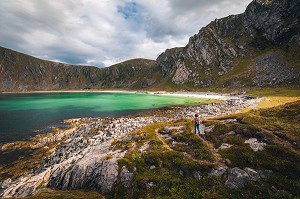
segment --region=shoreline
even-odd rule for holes
[[[15,92],[1,92],[0,95],[3,94],[32,94],[39,93],[37,94],[48,93],[120,93],[137,94],[141,94],[158,95],[163,96],[184,97],[191,97],[196,98],[213,99],[221,100],[234,99],[240,99],[242,95],[237,95],[225,94],[213,92],[194,92],[178,91],[174,92],[162,91],[143,91],[135,90],[137,91],[119,90],[64,90],[58,91],[52,90],[54,91],[35,91]]]

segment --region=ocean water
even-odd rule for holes
[[[119,117],[142,112],[148,110],[171,106],[178,105],[193,105],[203,103],[207,103],[207,99],[184,97],[164,96],[145,94],[123,93],[108,93],[86,92],[80,92],[78,93],[44,93],[22,94],[0,94],[0,144],[14,141],[25,140],[34,135],[48,131],[55,127],[64,127],[63,120],[65,119],[81,117]]]

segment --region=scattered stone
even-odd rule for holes
[[[258,170],[258,172],[261,178],[266,178],[270,177],[273,173],[273,171],[271,170]]]
[[[245,168],[244,171],[246,171],[246,172],[249,176],[251,181],[258,181],[260,178],[260,174],[256,171],[250,168]]]
[[[139,150],[142,154],[143,153],[149,148],[149,142],[148,141],[146,142],[142,145],[142,148],[141,146]]]
[[[231,161],[229,159],[225,159],[224,161],[227,166],[230,166],[231,165]]]
[[[225,134],[226,136],[235,135],[237,133],[233,131],[231,131]]]
[[[122,140],[122,141],[127,142],[132,140],[132,136],[126,136],[128,137],[124,137]]]
[[[223,144],[215,151],[219,152],[217,151],[227,149],[232,147],[233,145],[225,143],[221,143]]]
[[[156,166],[155,165],[151,165],[150,168],[150,170],[152,170],[156,168]]]
[[[205,131],[206,133],[210,133],[213,132],[215,125],[213,125],[205,127]]]
[[[255,152],[264,150],[264,146],[266,146],[266,143],[260,142],[258,142],[256,138],[251,138],[247,140],[246,139],[245,143],[248,143],[252,149],[254,152],[255,150]]]
[[[155,186],[156,185],[152,182],[148,182],[147,181],[146,186],[148,189]]]
[[[202,178],[201,173],[200,171],[197,171],[193,172],[193,177],[198,180],[200,180]]]
[[[164,129],[164,133],[165,133],[169,134],[171,131],[170,127],[169,126],[165,126]]]
[[[210,177],[222,176],[227,170],[227,168],[225,167],[221,167],[217,169],[213,169],[209,174],[209,178]]]
[[[179,173],[181,176],[184,176],[184,174],[182,170],[180,170]]]
[[[235,168],[230,169],[228,173],[228,178],[225,183],[225,186],[228,188],[233,189],[237,188],[241,188],[245,186],[248,181],[249,183],[250,178],[248,174],[243,170],[239,168],[235,167]]]

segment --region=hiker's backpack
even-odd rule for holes
[[[196,125],[197,124],[200,124],[200,120],[199,117],[195,117],[194,121]]]

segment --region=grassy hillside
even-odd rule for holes
[[[119,149],[128,149],[125,159],[120,159],[120,167],[125,166],[132,169],[136,168],[136,174],[134,183],[130,190],[118,184],[114,191],[108,198],[118,198],[125,193],[126,198],[130,198],[131,194],[136,198],[254,198],[292,198],[299,195],[300,185],[300,133],[299,128],[300,100],[277,108],[263,109],[207,121],[205,125],[210,126],[214,125],[214,130],[206,135],[206,140],[192,133],[192,120],[183,120],[151,125],[135,133],[148,134],[142,141],[134,140],[127,142],[116,142],[115,147]],[[212,169],[224,165],[224,161],[230,168],[236,167],[243,168],[248,167],[258,170],[272,170],[273,174],[269,177],[258,182],[251,182],[243,189],[229,189],[224,186],[226,176],[210,178],[207,173]],[[244,141],[252,137],[265,141],[267,145],[263,151],[254,152]],[[149,143],[150,147],[146,153],[141,154],[135,147],[141,146],[145,143]],[[220,147],[222,143],[233,144],[231,148],[219,151],[217,154],[213,149]],[[201,171],[202,178],[198,180],[192,175],[197,171]],[[172,127],[171,132],[166,132],[165,126]],[[228,119],[236,119],[236,122],[223,122]],[[235,131],[236,135],[226,135],[230,131]]]

